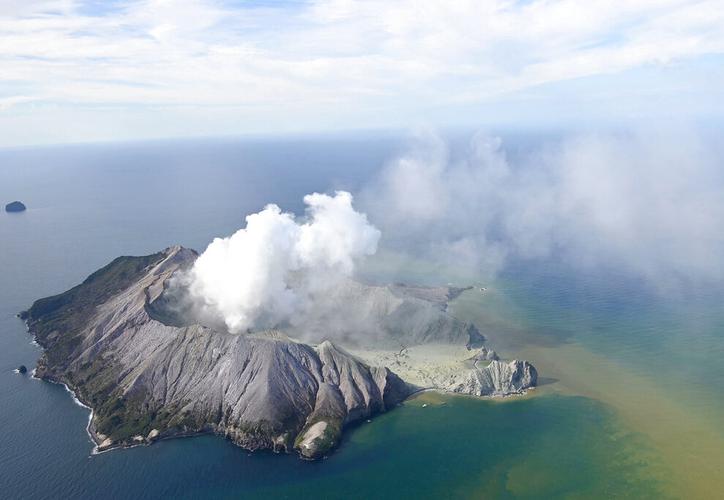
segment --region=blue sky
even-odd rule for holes
[[[314,0],[300,2],[185,0],[3,0],[0,5],[0,146],[104,140],[231,134],[305,132],[428,125],[443,126],[524,127],[611,124],[629,121],[721,120],[724,112],[724,0],[683,1],[679,0],[527,0],[413,0],[384,1]]]

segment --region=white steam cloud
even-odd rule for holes
[[[558,139],[513,155],[506,152],[500,139],[484,135],[475,135],[465,152],[451,151],[445,141],[433,133],[422,134],[410,150],[389,164],[360,195],[361,206],[382,233],[352,206],[352,194],[341,191],[332,196],[314,193],[305,197],[306,217],[298,219],[273,204],[246,218],[247,226],[229,237],[214,240],[182,280],[192,301],[187,311],[211,326],[222,321],[231,332],[255,329],[318,324],[324,334],[352,321],[359,304],[342,304],[339,291],[345,289],[360,260],[377,252],[378,244],[404,259],[389,259],[395,265],[426,268],[433,264],[438,282],[446,279],[446,269],[463,282],[491,278],[514,259],[535,260],[544,265],[552,257],[569,265],[606,270],[613,268],[645,280],[661,290],[677,290],[683,282],[724,282],[724,174],[721,148],[701,135],[690,133],[665,134],[648,131],[641,134],[592,134]],[[419,267],[410,257],[421,258],[425,265]],[[383,273],[395,270],[382,266]]]
[[[724,281],[724,238],[720,222],[724,220],[724,173],[722,148],[704,134],[689,130],[665,131],[648,130],[638,133],[582,134],[554,140],[515,155],[507,154],[500,139],[482,134],[473,137],[466,152],[451,151],[447,143],[434,133],[426,132],[419,135],[410,149],[387,166],[380,177],[362,194],[363,207],[384,234],[381,245],[440,264],[466,268],[480,277],[492,277],[512,259],[546,259],[554,256],[572,265],[597,268],[614,267],[644,279],[661,289],[670,289],[685,281]]]
[[[306,218],[301,221],[296,220],[293,214],[282,212],[278,206],[270,204],[261,211],[246,217],[246,226],[227,238],[216,238],[196,261],[188,276],[190,295],[202,306],[202,315],[221,317],[230,331],[239,332],[249,328],[269,328],[288,322],[294,314],[302,313],[310,302],[353,274],[357,261],[376,252],[381,233],[369,223],[365,214],[356,211],[352,205],[353,198],[349,192],[339,191],[333,196],[316,193],[305,196]]]

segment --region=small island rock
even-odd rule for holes
[[[12,202],[7,204],[5,207],[6,212],[21,212],[26,210],[26,207],[22,202],[18,201],[14,201]]]
[[[27,373],[27,369],[25,365],[20,365],[18,368],[18,372],[21,374],[23,374]]]

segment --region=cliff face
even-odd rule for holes
[[[87,278],[83,283],[59,295],[39,300],[21,316],[44,350],[36,369],[37,377],[67,384],[94,413],[88,428],[100,449],[143,443],[170,436],[209,432],[221,434],[247,449],[297,450],[306,458],[320,458],[337,445],[345,425],[391,409],[417,389],[383,366],[371,366],[327,339],[391,345],[445,343],[471,347],[485,340],[474,326],[460,322],[446,312],[447,301],[461,291],[457,289],[430,289],[399,286],[375,287],[346,282],[334,300],[309,313],[307,325],[290,325],[287,330],[234,334],[174,317],[173,293],[166,293],[173,275],[191,266],[198,255],[190,249],[175,247],[144,257],[120,257]],[[472,370],[455,368],[452,376],[432,387],[477,395],[503,395],[520,392],[536,384],[536,371],[527,361],[499,362],[494,352],[481,348]],[[287,333],[318,343],[316,347],[290,339]],[[485,368],[477,363],[493,359]]]
[[[474,368],[463,373],[453,381],[444,387],[446,391],[482,396],[504,396],[523,393],[527,389],[537,384],[537,370],[527,361],[514,360],[509,362],[502,362],[498,360],[492,360],[488,366],[479,367],[477,362]]]
[[[45,349],[35,373],[39,377],[68,384],[82,401],[95,409],[90,429],[101,449],[144,442],[172,435],[207,432],[225,435],[239,445],[252,450],[264,448],[289,451],[295,446],[307,457],[319,457],[336,445],[345,424],[385,411],[405,398],[411,392],[406,384],[386,368],[371,368],[328,342],[316,348],[290,340],[278,332],[264,332],[257,335],[232,335],[197,325],[180,327],[163,324],[148,314],[149,305],[160,296],[170,275],[194,262],[195,252],[177,247],[147,257],[121,257],[88,278],[84,283],[61,295],[37,301],[25,315],[30,330]]]

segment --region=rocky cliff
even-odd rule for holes
[[[487,366],[481,367],[476,363],[474,368],[463,372],[452,381],[443,387],[446,391],[481,396],[505,396],[521,393],[537,384],[537,371],[528,361],[515,360],[508,362],[493,360]]]

